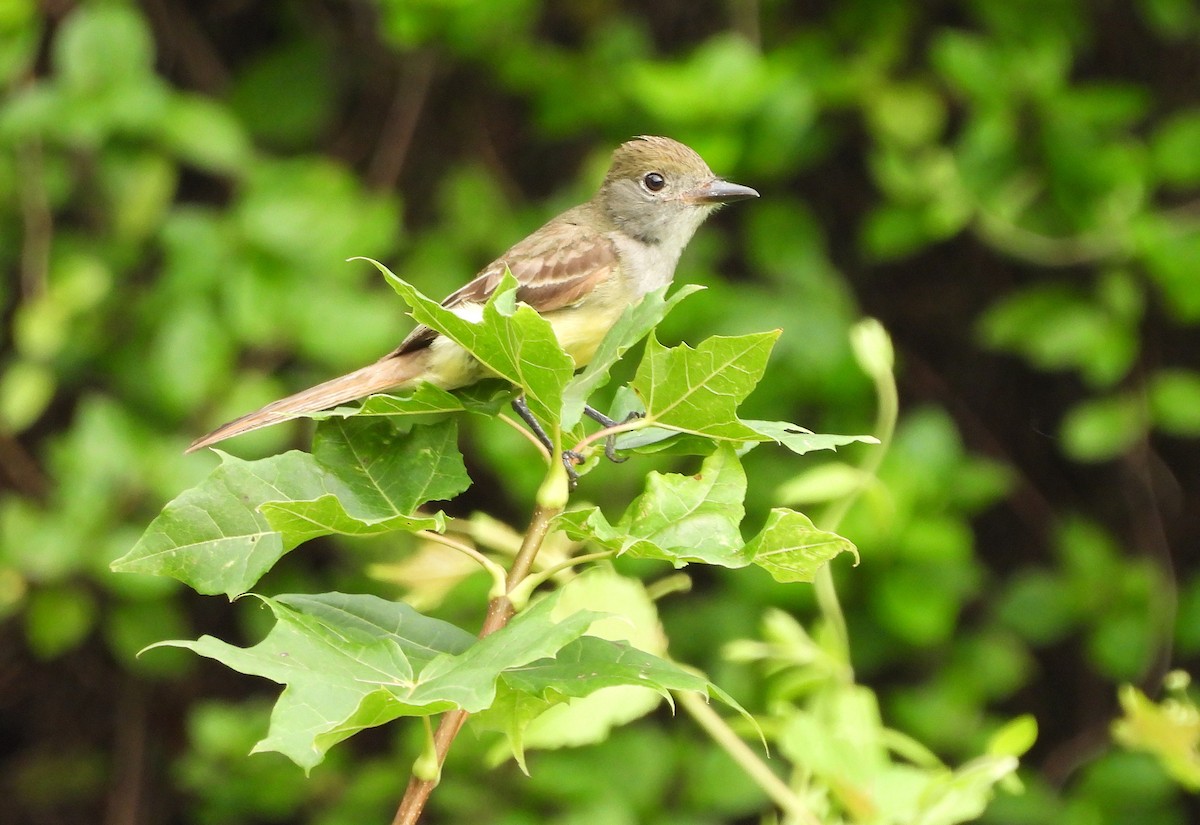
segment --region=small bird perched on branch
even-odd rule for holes
[[[643,136],[618,146],[600,190],[588,201],[561,214],[513,246],[442,303],[467,320],[479,320],[483,306],[508,269],[518,282],[516,298],[547,318],[560,344],[582,368],[626,307],[671,281],[682,251],[704,219],[723,203],[758,197],[756,190],[717,178],[696,151],[667,137]],[[272,403],[224,425],[191,443],[189,452],[250,431],[386,391],[413,388],[423,381],[451,391],[487,377],[485,369],[459,345],[425,326],[418,326],[395,350],[374,363]],[[517,410],[542,435],[525,407]]]

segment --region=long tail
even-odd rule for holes
[[[274,402],[223,425],[210,433],[194,441],[187,449],[189,453],[232,437],[301,416],[307,413],[328,409],[375,393],[393,389],[417,377],[422,371],[424,359],[416,352],[408,355],[391,356],[360,369]]]

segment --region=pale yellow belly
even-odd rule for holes
[[[547,317],[558,340],[560,345],[573,359],[577,368],[585,366],[594,356],[597,348],[607,333],[620,317],[624,307],[618,304],[604,304],[597,306],[593,304],[587,307],[568,308],[551,313]]]

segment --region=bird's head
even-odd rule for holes
[[[702,222],[714,209],[723,204],[760,196],[754,189],[717,178],[699,155],[688,146],[666,137],[643,136],[622,144],[615,150],[610,167],[600,191],[601,205],[613,222],[629,235],[645,243],[668,245],[682,250]]]

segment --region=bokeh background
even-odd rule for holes
[[[263,633],[262,611],[197,596],[170,582],[108,572],[166,501],[205,475],[217,459],[181,453],[191,438],[258,404],[379,357],[408,331],[401,304],[360,255],[378,258],[431,295],[441,296],[550,215],[591,195],[614,145],[636,134],[666,134],[694,145],[720,174],[760,189],[763,199],[723,210],[688,248],[678,278],[708,286],[667,320],[659,338],[671,342],[780,327],[784,334],[747,413],[841,433],[871,428],[875,401],[849,350],[847,329],[864,314],[880,318],[895,338],[902,408],[899,432],[876,485],[840,527],[862,550],[862,565],[837,564],[858,678],[878,692],[886,720],[952,761],[971,755],[1000,721],[1032,712],[1042,733],[1022,770],[1026,795],[998,797],[985,822],[1181,825],[1200,820],[1200,806],[1151,757],[1114,746],[1109,731],[1123,682],[1158,696],[1166,672],[1200,665],[1200,10],[1192,0],[898,0],[894,2],[434,0],[367,0],[85,2],[8,0],[0,4],[0,585],[0,821],[30,823],[355,823],[388,821],[414,754],[417,726],[394,725],[342,745],[308,778],[277,754],[245,755],[264,730],[275,688],[178,652],[134,653],[159,639],[211,634],[251,642]],[[484,771],[485,741],[462,736],[430,810],[430,822],[755,823],[766,803],[687,719],[660,715],[618,732],[600,746],[533,755],[529,780],[509,764]],[[697,574],[694,588],[660,603],[675,657],[704,668],[751,708],[762,704],[761,679],[720,656],[723,643],[757,635],[765,607],[812,616],[811,589],[745,571]],[[462,443],[476,485],[451,512],[483,511],[520,527],[539,470],[529,451],[503,428],[472,421]],[[394,562],[409,551],[394,545],[322,543],[293,554],[259,588],[267,592],[353,589],[401,593]],[[746,461],[760,503],[811,503],[821,491],[789,482],[824,459],[759,448]],[[620,509],[651,467],[685,467],[640,458],[587,477],[579,496]],[[246,436],[229,449],[249,458],[308,443],[303,423]],[[474,628],[486,584],[472,578],[435,608]]]

